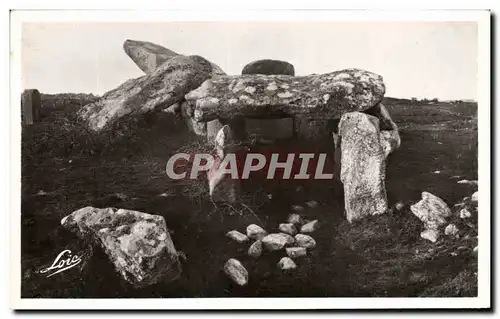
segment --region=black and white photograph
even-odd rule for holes
[[[303,13],[192,15],[173,12],[25,11],[11,12],[11,136],[18,176],[13,177],[11,223],[13,302],[16,308],[81,308],[86,299],[88,307],[107,308],[196,309],[417,308],[490,308],[490,12],[485,10],[389,13],[363,11]],[[270,304],[277,297],[281,304]]]

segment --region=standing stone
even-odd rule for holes
[[[295,74],[294,66],[287,62],[278,60],[266,59],[254,61],[246,65],[242,70],[242,74],[252,74],[275,75],[287,75],[294,76]]]
[[[218,132],[222,129],[223,125],[218,119],[207,122],[206,123],[206,132],[207,140],[210,142],[214,141],[216,137]],[[204,123],[199,123],[202,124]]]
[[[62,225],[83,239],[100,245],[104,250],[120,275],[127,281],[136,287],[142,287],[160,282],[168,283],[178,278],[181,272],[181,267],[176,250],[168,232],[164,217],[125,209],[107,208],[102,209],[90,207],[86,207],[73,212],[61,220]]]
[[[209,184],[209,192],[212,200],[216,202],[226,202],[233,203],[238,200],[240,191],[240,183],[238,179],[232,179],[230,174],[225,173],[218,168],[225,156],[234,152],[235,148],[233,141],[231,128],[226,124],[218,133],[215,142],[215,147],[218,160],[216,160],[216,164],[207,172],[207,176]]]
[[[358,112],[345,113],[341,118],[339,126],[339,132],[341,136],[341,180],[344,186],[345,207],[347,219],[350,222],[360,219],[366,216],[385,213],[388,207],[385,183],[386,156],[380,142],[379,120],[373,116]]]
[[[435,242],[439,236],[439,232],[438,228],[446,223],[446,218],[451,216],[451,211],[447,204],[440,198],[428,192],[422,192],[422,200],[410,207],[412,213],[420,219],[424,224],[424,230],[421,234],[422,238]]]
[[[21,100],[22,118],[22,122],[27,125],[31,125],[34,123],[39,121],[40,119],[41,99],[39,91],[35,89],[27,89],[22,93]]]

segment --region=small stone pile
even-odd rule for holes
[[[468,233],[464,230],[460,230],[465,228],[476,229],[477,221],[477,192],[473,193],[470,197],[466,197],[460,202],[454,205],[452,209],[440,198],[428,192],[422,192],[422,199],[410,207],[413,214],[419,218],[424,224],[424,229],[421,233],[421,237],[435,243],[439,238],[441,234],[441,229],[444,229],[444,235],[450,237],[457,238],[461,237],[460,233]]]
[[[239,243],[246,243],[250,241],[254,241],[250,246],[247,253],[250,257],[257,259],[261,256],[264,250],[271,252],[279,251],[285,249],[287,256],[282,257],[277,265],[280,270],[288,270],[298,268],[293,259],[307,255],[307,251],[316,247],[316,241],[309,235],[318,229],[319,224],[318,220],[306,221],[297,213],[293,213],[289,215],[287,222],[278,224],[279,232],[273,233],[269,233],[259,226],[255,224],[248,225],[246,229],[246,235],[236,230],[229,231],[226,236]],[[238,285],[243,286],[248,283],[248,272],[241,262],[231,257],[224,265],[224,271],[226,275]],[[299,207],[303,206],[293,207],[294,211]]]

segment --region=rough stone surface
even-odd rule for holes
[[[21,110],[22,120],[25,125],[30,125],[40,120],[41,98],[39,91],[35,89],[27,89],[22,93],[21,98]]]
[[[478,181],[476,180],[467,180],[463,179],[465,180],[461,180],[456,183],[461,184],[465,184],[469,185],[476,186],[478,185]]]
[[[373,116],[358,112],[352,112],[342,116],[339,125],[339,131],[341,138],[341,178],[344,188],[345,207],[347,220],[350,222],[360,219],[366,216],[381,214],[386,212],[388,208],[387,197],[385,186],[385,180],[386,158],[380,142],[379,120]]]
[[[476,192],[472,194],[471,199],[471,201],[476,202],[478,202],[478,193],[476,190]]]
[[[262,242],[261,240],[257,240],[250,246],[248,250],[248,254],[250,257],[257,258],[261,256],[262,252]]]
[[[91,207],[84,207],[61,219],[61,225],[75,233],[83,239],[99,245],[103,248],[119,274],[127,281],[137,287],[142,287],[160,282],[167,283],[176,279],[180,276],[181,268],[176,250],[168,232],[165,221],[163,217],[125,209],[107,208],[102,209]]]
[[[101,99],[94,103],[89,104],[80,109],[78,114],[88,125],[92,129],[96,131],[101,130],[118,119],[124,116],[149,112],[156,109],[165,109],[176,103],[180,103],[183,99],[184,95],[195,88],[199,87],[204,81],[210,77],[211,69],[210,63],[202,57],[196,56],[177,56],[170,59],[153,72],[139,78],[127,81],[118,87],[104,94]]]
[[[130,40],[126,40],[123,45],[123,48],[125,52],[143,72],[147,74],[153,72],[161,65],[173,57],[180,55],[162,46],[149,42]]]
[[[332,119],[339,118],[347,112],[360,111],[366,110],[378,104],[382,99],[385,92],[385,88],[382,77],[367,71],[356,69],[348,69],[320,75],[313,75],[298,77],[282,75],[258,75],[220,76],[207,80],[198,88],[185,95],[185,99],[195,108],[194,116],[196,120],[206,122],[217,118],[226,119],[246,117],[251,118],[267,118],[272,115],[283,117],[299,115],[306,115],[310,118],[325,119]]]
[[[285,233],[278,233],[281,235],[285,238],[286,242],[287,245],[291,245],[295,243],[295,240],[293,236],[289,234]]]
[[[294,235],[297,233],[297,230],[293,223],[281,223],[278,228],[280,232],[286,233],[293,236]]]
[[[266,59],[254,61],[246,65],[242,70],[242,74],[252,74],[275,75],[287,75],[294,76],[295,74],[294,66],[287,62],[278,60]]]
[[[471,217],[472,215],[470,211],[466,208],[464,208],[460,210],[460,218],[462,219],[466,219]]]
[[[317,230],[319,226],[319,224],[318,220],[314,220],[302,225],[300,232],[303,233],[311,233]]]
[[[421,237],[421,238],[426,239],[432,242],[436,242],[439,237],[439,231],[436,229],[426,229],[420,233]]]
[[[231,259],[227,260],[224,266],[224,271],[227,276],[234,282],[240,286],[244,286],[248,283],[248,279],[249,277],[248,272],[246,269],[239,260],[233,258],[229,258]]]
[[[235,241],[239,243],[247,242],[249,239],[246,235],[236,230],[233,230],[226,233],[226,236]]]
[[[286,248],[287,255],[291,258],[295,258],[299,257],[304,256],[307,254],[307,251],[305,247],[290,247]]]
[[[225,156],[234,152],[234,141],[232,135],[232,131],[228,125],[226,125],[218,131],[215,141],[215,149],[218,157],[217,161],[207,173],[207,177],[209,184],[209,193],[213,202],[226,202],[233,203],[238,201],[240,192],[240,182],[238,179],[234,179],[228,174],[221,170],[219,166],[222,162]]]
[[[274,251],[282,249],[287,243],[287,238],[281,234],[274,233],[266,236],[262,239],[263,246],[268,250],[270,251]]]
[[[302,223],[302,219],[300,215],[298,214],[292,213],[294,214],[290,214],[288,218],[288,223],[296,224],[300,224]]]
[[[278,267],[282,270],[294,269],[297,267],[294,261],[289,257],[282,257],[278,263]]]
[[[383,149],[386,156],[393,152],[395,149],[399,148],[401,144],[401,140],[398,127],[395,122],[391,118],[389,113],[385,106],[381,102],[372,108],[365,111],[365,113],[376,117],[379,119],[380,131],[380,138]]]
[[[459,231],[458,227],[454,224],[449,224],[445,229],[445,235],[451,236],[455,236],[457,235]]]
[[[153,72],[164,63],[170,59],[177,56],[183,56],[160,45],[149,42],[132,40],[129,39],[124,42],[123,47],[126,53],[142,71],[148,74]],[[211,72],[213,76],[221,75],[225,75],[225,73],[218,65],[211,63],[212,68]]]
[[[252,224],[247,226],[246,231],[248,237],[255,240],[259,240],[266,236],[267,234],[267,232],[261,227],[255,224]]]
[[[421,237],[428,239],[435,243],[439,235],[438,228],[446,223],[446,218],[451,215],[451,211],[447,204],[440,198],[428,192],[422,192],[422,200],[410,207],[412,213],[418,217],[424,224],[425,230],[421,233]],[[429,232],[434,236],[428,236]]]
[[[311,236],[303,234],[298,234],[295,236],[295,240],[297,244],[299,247],[303,247],[309,249],[311,249],[315,247],[316,246],[316,242]]]

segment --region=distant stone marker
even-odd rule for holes
[[[24,124],[29,125],[33,124],[34,122],[38,122],[40,118],[41,100],[40,94],[38,90],[34,89],[26,89],[22,94],[21,98],[22,120]]]
[[[242,70],[242,74],[253,74],[276,75],[289,75],[294,76],[295,74],[294,66],[287,62],[278,60],[266,59],[254,61],[246,65]]]

